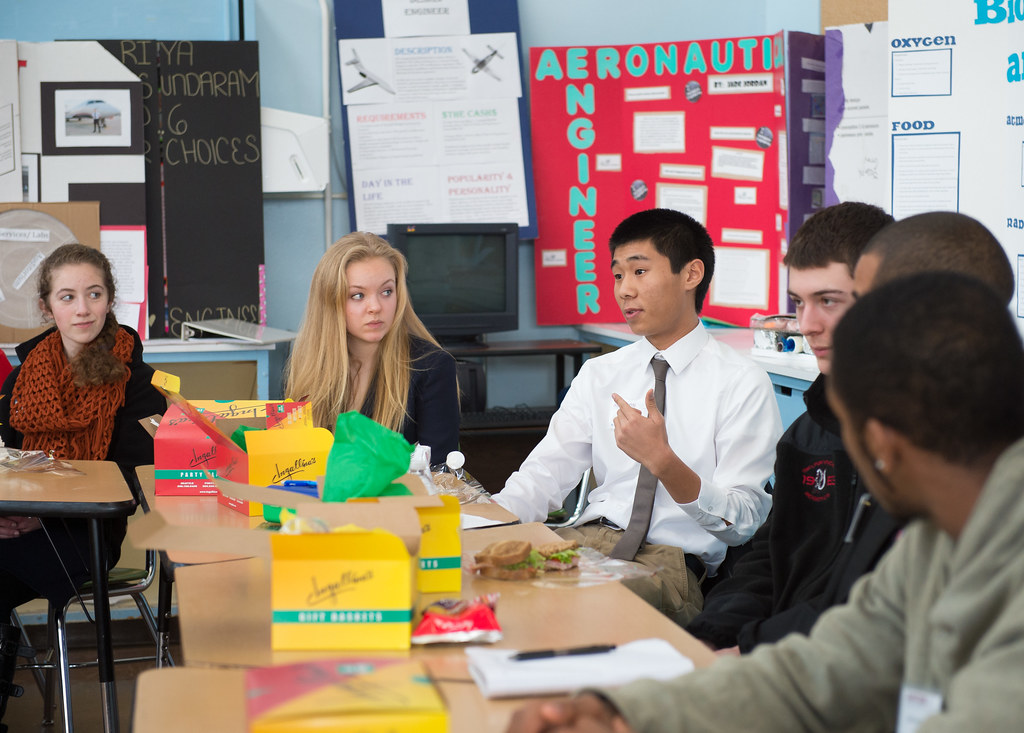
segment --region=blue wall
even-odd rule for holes
[[[262,105],[317,116],[321,115],[321,15],[318,0],[248,0],[240,23],[237,0],[97,0],[83,5],[79,0],[0,0],[1,35],[24,41],[93,38],[134,38],[210,40],[237,40],[243,31],[246,40],[259,40]],[[535,46],[616,44],[754,35],[783,29],[818,33],[820,22],[819,0],[731,0],[725,4],[680,0],[519,0],[522,53]],[[264,210],[269,325],[295,330],[299,325],[312,271],[328,242],[350,231],[346,202],[338,192],[344,192],[336,49],[332,39],[331,79],[334,192],[332,232],[326,236],[323,200],[285,196],[267,197]],[[489,403],[501,405],[550,403],[555,386],[549,359],[497,360],[488,367]],[[536,326],[532,243],[520,247],[520,330],[496,335],[500,339],[577,337],[571,327],[540,327]]]

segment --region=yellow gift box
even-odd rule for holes
[[[459,593],[461,589],[461,513],[458,498],[451,496],[414,495],[407,496],[359,498],[340,503],[297,503],[296,514],[301,517],[321,519],[334,526],[343,523],[355,507],[380,507],[381,516],[391,517],[401,509],[413,508],[418,518],[420,533],[417,558],[416,589],[424,593]]]
[[[238,482],[259,485],[277,484],[290,479],[315,480],[325,473],[327,456],[333,443],[331,431],[313,426],[308,403],[292,402],[185,400],[180,393],[180,380],[173,375],[156,370],[151,382],[173,402],[157,430],[154,439],[156,494],[195,494],[218,493],[213,480],[206,472]],[[259,516],[263,510],[261,504],[244,500],[221,492],[218,499],[220,503],[249,516]],[[245,433],[246,451],[239,448],[229,437],[239,427],[251,428]]]
[[[442,502],[441,506],[417,505],[416,510],[420,521],[421,529],[417,576],[417,589],[424,593],[461,593],[462,570],[461,566],[460,505],[456,496],[437,496]]]
[[[215,420],[216,425],[229,435],[239,426],[262,429],[247,430],[244,434],[247,459],[247,473],[245,479],[249,484],[270,486],[288,480],[307,480],[314,481],[325,473],[327,456],[333,443],[333,435],[326,429],[312,426],[308,403],[271,403],[247,401],[189,401],[192,405]],[[220,491],[218,502],[249,516],[261,516],[262,504],[245,500]]]
[[[406,649],[410,647],[414,581],[413,562],[419,538],[402,529],[403,537],[381,528],[367,529],[348,524],[329,533],[292,535],[277,534],[271,538],[271,565],[272,648],[276,650],[365,650]],[[391,527],[416,526],[417,516],[409,509],[382,522],[360,521],[365,526],[383,525]]]
[[[333,659],[312,661],[290,665],[254,669],[246,671],[246,702],[250,733],[299,733],[313,730],[370,733],[444,733],[448,730],[447,713],[441,699],[420,663],[402,660]]]

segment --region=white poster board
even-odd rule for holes
[[[891,138],[891,212],[898,219],[927,210],[952,209],[973,217],[985,224],[1002,244],[1014,268],[1024,254],[1024,62],[1022,40],[1024,8],[1020,2],[965,2],[961,0],[891,0],[889,4],[889,131]],[[1010,307],[1024,333],[1024,311],[1019,288]]]
[[[530,225],[519,109],[522,87],[516,33],[504,33],[434,36],[424,27],[424,35],[411,35],[415,26],[403,21],[400,37],[339,39],[341,84],[347,122],[352,171],[350,194],[353,199],[357,229],[384,234],[389,221],[445,222],[516,221],[522,228]],[[454,2],[453,11],[462,6]]]
[[[860,201],[876,205],[888,210],[890,206],[890,140],[888,118],[888,63],[889,35],[886,21],[870,24],[855,24],[826,29],[827,84],[826,93],[826,121],[833,128],[827,162],[834,174],[828,204],[844,201]]]

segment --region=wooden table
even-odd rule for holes
[[[137,504],[116,463],[108,461],[69,461],[83,475],[67,476],[54,473],[8,472],[0,473],[0,515],[72,518],[89,519],[92,583],[93,581],[99,679],[101,687],[104,728],[109,732],[119,729],[110,624],[108,592],[108,568],[106,562],[103,520],[131,514]],[[64,710],[70,728],[71,710]]]
[[[270,647],[270,610],[269,566],[265,560],[251,559],[179,568],[177,575],[182,647],[187,668],[147,671],[138,680],[134,728],[138,733],[161,733],[200,725],[211,731],[245,731],[243,671],[236,667],[289,663],[313,658],[345,656],[344,652],[273,651]],[[496,611],[505,636],[496,648],[542,648],[625,642],[648,637],[663,637],[700,666],[706,666],[715,658],[703,645],[616,581],[589,587],[546,588],[529,583],[496,581],[465,575],[463,598],[491,592],[502,593]],[[462,645],[430,645],[407,652],[381,652],[374,655],[411,657],[425,662],[449,708],[453,733],[504,730],[510,716],[523,700],[485,700],[469,677]],[[551,530],[540,523],[463,531],[463,553],[468,556],[492,541],[513,537],[542,542],[553,538]],[[421,605],[437,597],[421,598]],[[208,669],[212,666],[237,669]]]
[[[177,496],[156,496],[154,465],[137,466],[136,473],[143,495],[145,511],[157,511],[173,524],[243,528],[255,528],[262,523],[262,517],[249,517],[220,504],[216,495]],[[207,552],[159,551],[160,567],[158,587],[157,624],[157,666],[173,665],[170,653],[170,620],[172,613],[172,591],[175,568],[182,565],[199,564],[239,559],[238,555]]]
[[[216,527],[234,529],[255,529],[264,523],[263,517],[250,517],[219,503],[215,495],[189,496],[155,496],[154,465],[136,467],[136,472],[143,494],[146,511],[157,511],[169,524],[196,527]],[[172,609],[171,595],[176,569],[186,566],[216,563],[241,559],[247,555],[175,550],[160,551],[161,565],[160,570],[157,618],[158,626],[158,667],[171,664],[169,626]],[[464,504],[461,511],[490,521],[507,523],[518,522],[518,518],[499,504]]]

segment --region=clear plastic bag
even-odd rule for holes
[[[566,570],[541,568],[531,577],[512,579],[502,582],[519,583],[526,583],[540,587],[585,587],[636,578],[649,577],[653,576],[663,568],[656,566],[649,566],[634,562],[610,558],[597,550],[589,547],[578,547],[577,551],[579,560],[576,566]],[[463,561],[463,571],[470,574],[477,574],[482,566],[472,558]]]
[[[550,571],[541,573],[530,582],[540,587],[586,587],[615,581],[654,576],[659,569],[634,562],[613,559],[592,548],[580,546],[579,551],[580,560],[578,567],[565,571]]]
[[[432,478],[438,494],[457,496],[460,504],[477,503],[492,503],[491,496],[476,479],[474,479],[464,467],[465,457],[460,451],[453,451],[448,454],[445,464],[436,464],[431,467]]]
[[[23,472],[52,472],[61,475],[84,475],[81,471],[77,470],[69,463],[61,459],[57,459],[43,451],[26,451],[0,447],[0,471]]]

